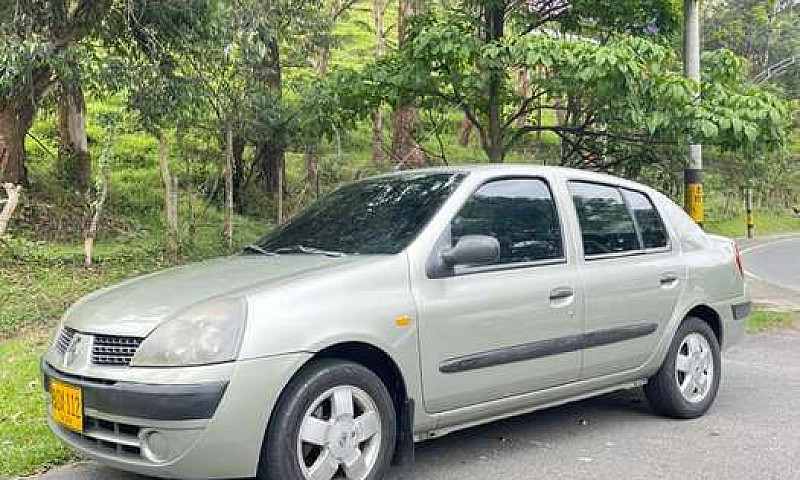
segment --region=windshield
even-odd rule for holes
[[[275,252],[281,250],[298,252],[298,247],[351,254],[394,254],[403,250],[417,235],[462,180],[463,175],[451,173],[409,173],[363,180],[343,186],[313,204],[282,227],[258,242],[257,246],[268,252]]]

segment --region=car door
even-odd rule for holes
[[[642,365],[652,353],[677,303],[685,275],[677,249],[672,248],[668,233],[650,198],[642,192],[612,185],[572,181],[568,184],[580,225],[583,254],[582,273],[584,296],[586,343],[583,358],[582,378],[590,378],[629,370]]]
[[[423,278],[414,282],[414,292],[418,302],[420,345],[425,407],[427,411],[434,413],[476,404],[575,381],[580,374],[580,351],[564,351],[559,342],[565,338],[576,339],[582,329],[582,299],[576,263],[565,250],[564,235],[550,185],[542,178],[515,177],[492,180],[478,187],[450,221],[432,255],[440,255],[441,250],[455,245],[459,238],[466,235],[488,235],[497,239],[500,245],[500,259],[496,264],[478,267],[458,266],[443,278]]]

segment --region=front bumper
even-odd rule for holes
[[[79,453],[113,467],[142,474],[166,478],[222,478],[251,477],[256,474],[262,443],[270,415],[280,393],[293,374],[311,356],[305,352],[235,362],[217,367],[220,379],[209,381],[207,369],[192,367],[174,369],[174,375],[165,375],[164,369],[152,369],[157,383],[147,383],[72,375],[57,370],[44,360],[42,364],[45,387],[53,379],[81,387],[84,399],[84,430],[78,434],[55,423],[50,414],[48,424],[55,434]],[[120,368],[121,377],[129,377],[132,367]],[[164,378],[180,379],[179,383],[163,383]],[[197,381],[193,381],[193,370],[197,372]],[[139,372],[136,377],[148,376]]]

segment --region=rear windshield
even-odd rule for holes
[[[299,246],[352,254],[392,254],[400,252],[409,245],[462,180],[464,175],[453,173],[409,173],[363,180],[343,186],[311,205],[281,228],[262,239],[257,245],[268,251]]]

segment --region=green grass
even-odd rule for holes
[[[765,311],[756,311],[748,318],[747,331],[750,333],[756,333],[779,328],[791,327],[798,318],[798,313]]]
[[[765,236],[789,233],[800,233],[800,218],[794,217],[790,211],[773,212],[769,211],[754,212],[755,230],[755,236]],[[729,219],[720,220],[707,219],[706,228],[708,232],[734,238],[746,236],[747,230],[746,220],[743,214]]]
[[[0,478],[4,478],[33,473],[55,465],[67,462],[74,458],[73,453],[56,439],[49,430],[46,424],[45,404],[39,367],[40,356],[45,351],[48,340],[45,336],[37,335],[29,338],[0,342],[0,452]]]

